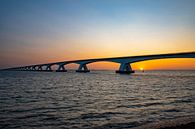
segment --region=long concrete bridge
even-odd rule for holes
[[[129,74],[130,73],[134,73],[134,72],[131,67],[131,64],[137,62],[151,60],[159,59],[176,58],[195,58],[195,52],[184,52],[182,53],[177,53],[161,54],[151,55],[133,56],[121,57],[105,58],[91,59],[79,60],[67,61],[57,62],[42,64],[29,65],[27,66],[17,67],[5,69],[6,70],[32,71],[46,71],[67,72],[66,68],[64,67],[68,64],[75,63],[80,65],[76,71],[77,72],[89,72],[91,71],[87,68],[87,64],[104,61],[111,62],[119,63],[120,65],[119,69],[115,72],[118,73],[125,73]],[[52,66],[56,65],[57,66],[57,70],[53,70],[52,67]]]

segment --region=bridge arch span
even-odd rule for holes
[[[89,66],[95,63],[106,63],[104,62],[109,63],[118,63],[119,65],[119,63],[114,61],[108,60],[91,60],[87,61],[79,61],[74,63],[79,64],[79,66],[77,70],[75,71],[78,72],[90,72],[90,70],[88,69],[88,65]]]
[[[121,64],[117,62],[107,61],[97,61],[93,62],[89,63],[88,62],[87,67],[89,67],[89,69],[95,68],[99,70],[114,69],[118,68],[120,65]]]

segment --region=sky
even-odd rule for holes
[[[169,53],[186,52],[195,51],[195,0],[0,0],[0,68],[3,68],[19,66],[52,62],[70,60],[107,57],[133,56],[136,55],[159,54]],[[195,59],[164,59],[160,60],[145,61],[133,64],[132,65],[134,69],[138,69],[142,67],[145,69],[195,69]],[[89,64],[90,69],[115,69],[120,65],[118,64],[105,62]],[[76,68],[77,66],[73,64],[66,67],[72,68]]]

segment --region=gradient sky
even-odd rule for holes
[[[195,0],[0,0],[0,68],[43,63],[58,61],[69,60],[93,58],[138,55],[168,53],[195,51]],[[142,62],[133,64],[133,69],[138,69],[143,66],[146,69],[195,69],[195,59],[168,59],[164,60],[159,60]],[[116,69],[118,64],[103,62],[105,63],[98,63],[90,64],[89,68],[100,69]],[[72,68],[77,66],[68,66]]]

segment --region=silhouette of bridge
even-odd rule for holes
[[[129,74],[130,73],[134,73],[134,72],[131,67],[131,64],[137,62],[149,60],[161,59],[174,58],[195,58],[195,52],[184,52],[182,53],[177,53],[161,54],[151,55],[133,56],[122,57],[104,58],[91,59],[79,60],[67,61],[57,62],[42,64],[29,65],[27,66],[17,67],[5,69],[4,70],[30,71],[44,71],[51,72],[49,71],[63,72],[67,72],[66,68],[64,67],[68,64],[74,63],[79,64],[79,68],[75,71],[78,72],[89,72],[91,71],[87,68],[87,64],[104,61],[111,62],[119,63],[120,65],[119,70],[116,71],[116,73],[125,73]],[[52,67],[53,65],[57,65],[58,66],[57,70],[53,70]]]

